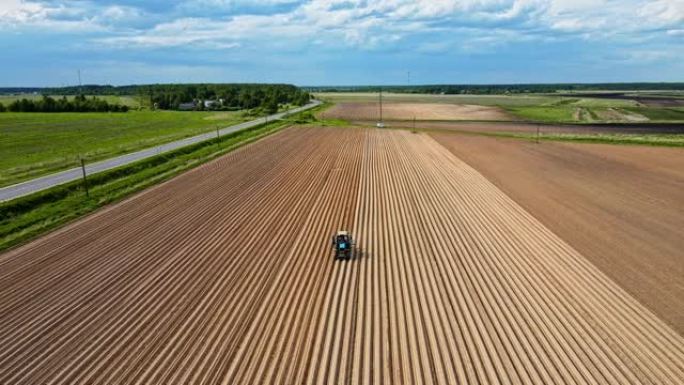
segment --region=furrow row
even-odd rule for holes
[[[291,128],[275,134],[101,211],[27,245],[0,255],[0,384],[151,384],[222,384],[245,383],[292,384],[680,384],[684,382],[684,339],[490,182],[427,135],[394,130],[339,128]],[[330,240],[336,230],[349,230],[356,242],[351,261],[334,261]]]

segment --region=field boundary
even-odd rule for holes
[[[91,164],[85,166],[85,171],[88,176],[113,169],[162,154],[171,152],[184,147],[226,135],[258,126],[271,120],[277,120],[319,106],[322,102],[315,100],[307,105],[287,111],[220,129],[216,132],[210,132],[186,138],[111,158]],[[77,167],[8,186],[0,188],[0,202],[7,201],[72,181],[80,179],[82,175],[82,169]]]
[[[305,123],[306,111],[288,115],[289,120],[276,120],[243,130],[238,131],[216,138],[187,146],[96,174],[88,178],[90,196],[86,197],[82,181],[78,179],[8,201],[0,202],[0,251],[14,248],[79,219],[107,205],[121,201],[141,191],[169,180],[180,174],[293,125]]]
[[[639,133],[609,133],[605,132],[589,133],[546,133],[542,130],[538,136],[534,133],[498,132],[478,132],[453,128],[427,128],[418,126],[414,127],[394,127],[390,124],[385,126],[385,129],[402,130],[417,132],[434,132],[460,134],[514,139],[530,141],[556,141],[626,145],[640,145],[670,147],[684,147],[684,134],[676,133],[655,133],[651,134]],[[526,123],[533,126],[537,125],[541,127],[550,126],[565,126],[569,127],[581,125],[520,122],[519,122],[495,122],[499,124]],[[350,125],[362,127],[372,127],[370,123],[356,122]],[[460,121],[456,123],[484,123],[482,122],[468,122]],[[604,124],[604,126],[621,126],[623,125]],[[420,121],[415,123],[426,123]]]

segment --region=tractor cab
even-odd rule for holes
[[[333,237],[332,242],[335,253],[335,259],[347,259],[345,260],[351,259],[353,242],[351,237],[347,231],[338,231]]]

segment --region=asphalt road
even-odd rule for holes
[[[90,175],[122,166],[193,144],[216,138],[216,132],[214,131],[157,146],[90,164],[85,165],[86,175]],[[82,178],[82,168],[77,167],[24,182],[0,188],[0,201],[6,201],[37,192],[65,183]],[[320,105],[321,101],[314,101],[310,104],[289,111],[276,114],[224,128],[218,131],[221,136],[256,126],[265,122],[280,119],[287,115],[303,111]]]

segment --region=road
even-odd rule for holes
[[[482,175],[427,135],[404,131],[354,128],[289,128],[230,153],[23,246],[0,255],[0,384],[578,384],[651,384],[678,385],[684,383],[684,339]],[[350,261],[334,261],[329,237],[338,229],[351,230],[358,248]]]
[[[214,131],[168,143],[132,153],[123,155],[86,165],[86,174],[90,175],[122,166],[200,142],[216,138],[216,132]],[[82,169],[78,167],[60,172],[51,174],[24,182],[0,188],[0,202],[10,200],[82,178]],[[280,119],[287,115],[303,111],[321,105],[320,101],[315,100],[309,104],[292,110],[271,115],[266,117],[224,128],[219,131],[219,135],[224,135],[256,126],[265,122]]]

